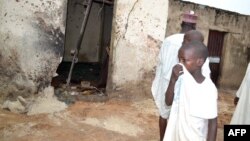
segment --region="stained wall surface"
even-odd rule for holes
[[[35,93],[41,89],[49,85],[52,78],[62,58],[63,52],[65,29],[65,23],[67,4],[67,0],[41,0],[23,1],[19,0],[5,1],[1,0],[0,3],[0,72],[0,102],[7,98],[15,98],[17,95],[28,96]]]

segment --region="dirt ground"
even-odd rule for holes
[[[148,97],[125,100],[123,98],[115,97],[111,97],[107,100],[102,102],[88,102],[81,100],[69,106],[66,110],[51,114],[42,114],[30,116],[22,114],[17,114],[4,110],[0,109],[0,140],[3,141],[159,141],[158,117],[158,113],[153,101],[152,97],[148,96]],[[223,141],[223,125],[229,123],[234,109],[233,100],[235,91],[231,90],[225,90],[219,89],[219,106],[218,129],[217,141]]]

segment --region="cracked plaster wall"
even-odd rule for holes
[[[193,10],[198,16],[197,26],[197,30],[199,30],[204,34],[205,38],[204,44],[207,44],[208,40],[209,30],[217,30],[223,32],[227,32],[224,38],[224,42],[221,61],[221,75],[219,78],[219,86],[226,88],[232,88],[234,89],[239,87],[244,76],[248,63],[247,59],[249,55],[248,52],[248,48],[250,48],[250,42],[249,38],[250,34],[250,16],[242,15],[209,7],[200,6],[196,4],[190,3],[186,3],[178,1],[169,1],[169,12],[167,30],[167,36],[180,31],[181,17],[182,13],[189,10]]]
[[[110,64],[109,77],[108,87],[114,89],[117,87],[121,87],[127,84],[133,84],[140,83],[140,81],[144,79],[145,74],[153,70],[156,65],[157,61],[157,57],[161,43],[165,37],[165,32],[167,23],[168,9],[168,1],[166,0],[149,1],[141,0],[115,0],[114,10],[113,25],[112,29],[111,52]]]
[[[32,94],[37,93],[38,90],[50,85],[50,82],[60,62],[62,56],[63,50],[65,26],[66,10],[67,0],[5,0],[1,0],[0,3],[0,72],[0,102],[6,99],[13,99],[20,95],[24,97],[30,96]]]

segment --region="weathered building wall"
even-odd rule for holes
[[[7,98],[14,98],[18,95],[27,96],[36,92],[40,89],[49,85],[52,78],[60,62],[63,52],[65,24],[67,0],[28,0],[24,1],[18,0],[10,0],[12,1],[1,0],[0,3],[0,72],[0,102]]]
[[[145,73],[146,74],[154,69],[153,68],[156,64],[157,57],[160,45],[163,40],[165,36],[165,32],[166,28],[168,12],[168,1],[166,0],[151,1],[135,0],[116,0],[114,7],[114,12],[112,32],[111,49],[111,54],[110,63],[108,88],[114,89],[118,87],[124,87],[127,85],[131,86],[134,84],[138,84],[143,85],[142,80],[146,79]]]
[[[169,3],[169,12],[167,30],[167,36],[180,31],[181,18],[181,14],[186,11],[193,10],[198,16],[197,26],[197,30],[199,30],[204,34],[205,38],[204,44],[207,44],[208,38],[209,30],[216,30],[221,31],[226,33],[224,40],[223,50],[220,69],[221,74],[219,80],[219,86],[223,87],[234,88],[238,88],[244,76],[248,62],[247,61],[247,48],[250,48],[250,42],[249,38],[250,34],[250,16],[240,15],[239,14],[221,10],[209,7],[201,6],[196,4],[177,1],[171,0]]]

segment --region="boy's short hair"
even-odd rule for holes
[[[205,61],[206,59],[207,58],[209,53],[208,52],[208,48],[205,46],[203,42],[197,41],[192,41],[188,43],[189,44],[183,45],[184,50],[185,49],[193,49],[194,53],[197,57],[204,58]]]

